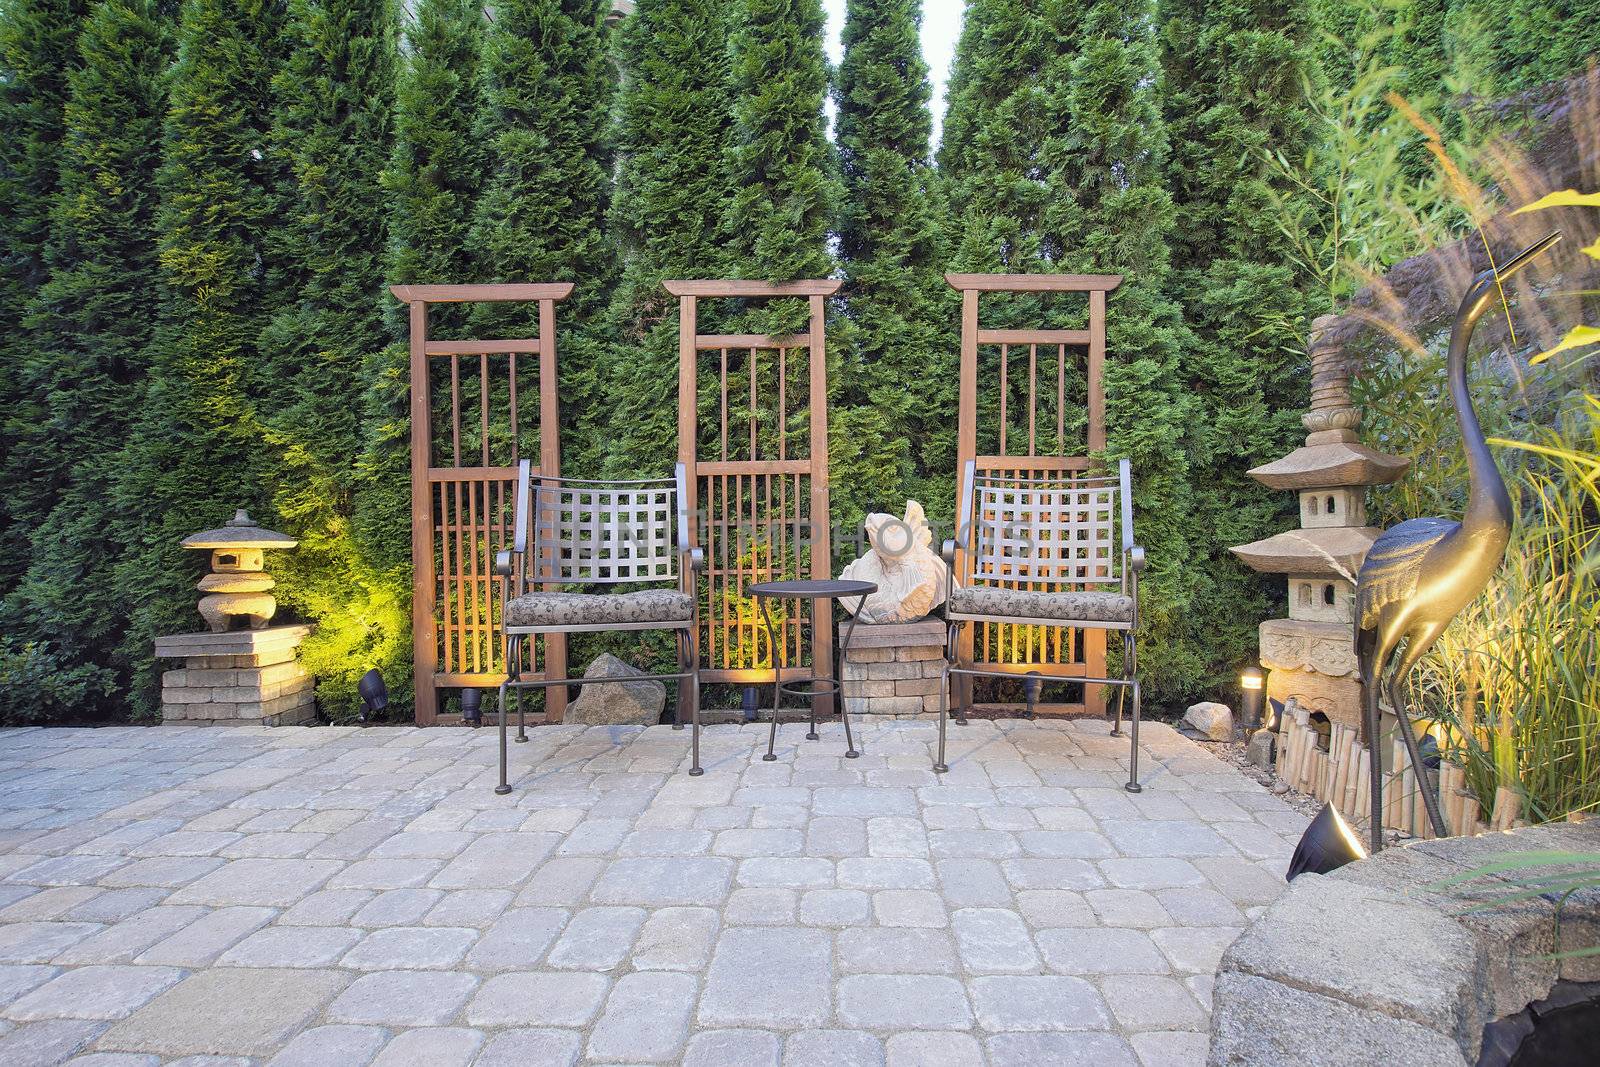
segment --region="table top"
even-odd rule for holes
[[[753,597],[787,598],[811,598],[862,597],[877,592],[876,583],[847,580],[825,579],[821,580],[782,580],[758,583],[746,587],[745,592]]]

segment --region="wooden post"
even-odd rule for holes
[[[410,430],[411,456],[413,588],[412,605],[414,664],[415,722],[423,727],[435,724],[437,713],[437,695],[432,679],[437,669],[437,629],[434,598],[435,582],[432,529],[432,499],[428,471],[431,464],[431,392],[426,353],[427,331],[427,304],[419,299],[409,302],[410,338]]]

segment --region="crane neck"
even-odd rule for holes
[[[1452,332],[1447,358],[1447,378],[1449,395],[1459,426],[1469,470],[1469,500],[1462,526],[1468,530],[1490,528],[1508,528],[1512,520],[1512,506],[1507,488],[1482,431],[1469,390],[1467,370],[1469,342],[1477,320],[1491,304],[1498,289],[1490,278],[1486,290],[1478,298],[1465,304]]]

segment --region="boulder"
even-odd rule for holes
[[[633,680],[583,686],[577,699],[567,707],[564,722],[586,725],[654,725],[659,723],[666,699],[666,686],[660,681],[606,652],[591,661],[584,674],[585,679],[624,678]]]
[[[1206,739],[1213,741],[1228,741],[1232,739],[1234,726],[1232,710],[1226,705],[1216,702],[1201,702],[1190,706],[1185,713],[1182,723],[1191,728]]]

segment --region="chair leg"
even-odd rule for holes
[[[1138,760],[1139,754],[1138,743],[1141,714],[1141,693],[1137,673],[1136,645],[1130,630],[1125,637],[1125,676],[1131,683],[1127,688],[1131,688],[1131,738],[1130,777],[1125,789],[1132,793],[1142,792],[1142,788],[1138,780]]]
[[[498,795],[510,794],[511,789],[507,779],[507,731],[506,698],[509,678],[500,685],[498,692],[499,761],[499,783],[494,791]]]
[[[520,676],[521,635],[513,638],[507,656],[508,671],[515,677]],[[515,740],[519,743],[524,743],[529,740],[525,731],[525,715],[520,690],[518,690],[517,711],[518,730]]]
[[[946,739],[949,698],[948,694],[951,677],[949,673],[949,662],[947,658],[941,667],[939,716],[938,723],[938,751],[933,767],[935,773],[944,773],[948,771],[946,760]]]
[[[691,689],[692,757],[690,776],[700,776],[705,773],[700,764],[700,684],[697,641],[698,631],[697,626],[690,634],[688,639],[690,652]]]
[[[687,639],[687,630],[679,630],[676,635],[677,639],[678,659],[678,669],[680,673],[687,672],[689,668],[686,655]],[[684,730],[684,710],[681,706],[676,709],[672,726],[673,730]],[[683,683],[680,679],[680,688]]]
[[[968,724],[964,711],[964,705],[959,699],[959,687],[965,683],[949,675],[950,695],[956,723],[963,726]],[[947,663],[953,666],[957,661],[957,645],[960,623],[950,623],[947,634],[946,657]]]
[[[1138,779],[1138,759],[1139,755],[1138,740],[1141,711],[1141,697],[1139,684],[1136,679],[1132,685],[1132,710],[1130,735],[1131,743],[1130,770],[1130,779],[1125,789],[1133,794],[1143,791]]]
[[[1115,737],[1122,737],[1122,725],[1124,709],[1124,704],[1129,686],[1125,685],[1118,687],[1116,708],[1114,721],[1110,736]],[[1124,631],[1123,643],[1124,647],[1124,680],[1132,682],[1132,665],[1134,653],[1131,631]]]

